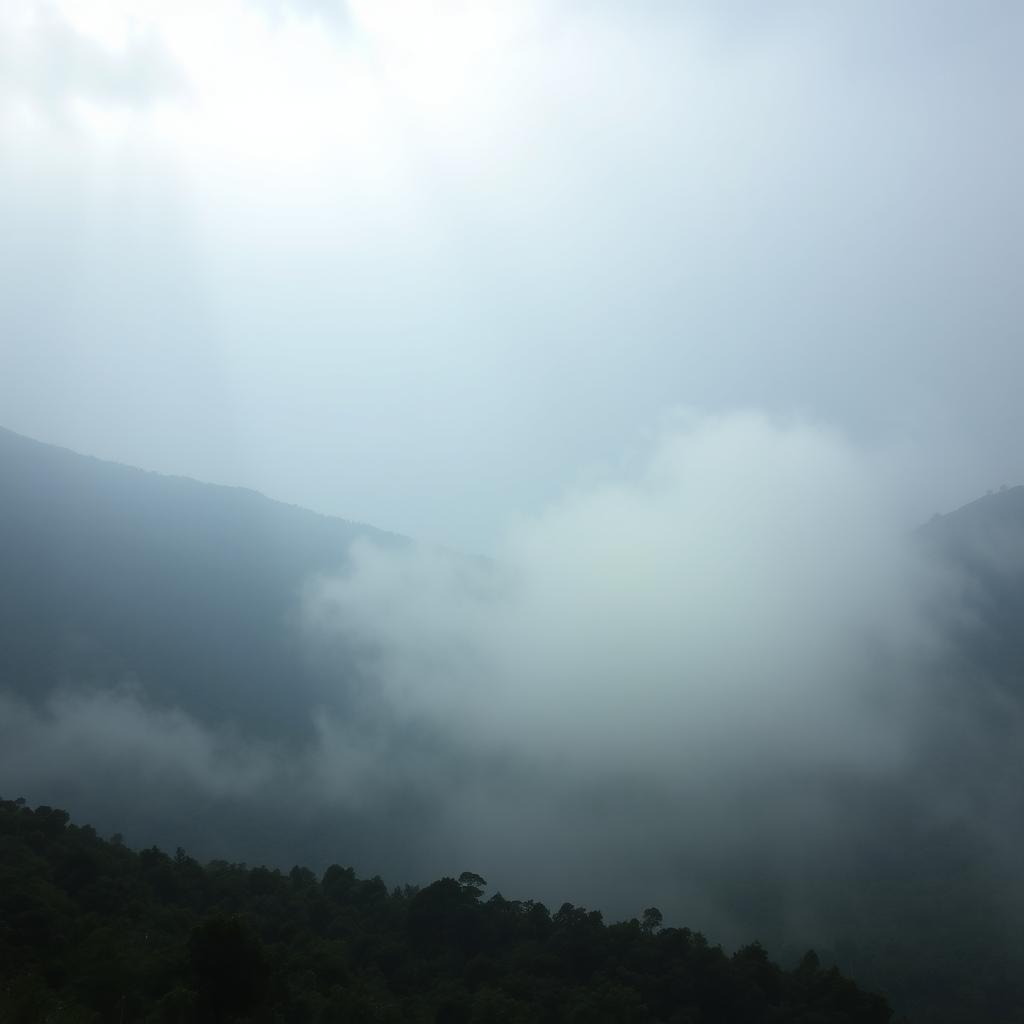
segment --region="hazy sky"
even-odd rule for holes
[[[990,487],[1024,481],[1024,288],[1024,116],[1024,7],[1012,0],[704,3],[457,0],[17,0],[0,6],[0,424],[34,437],[147,468],[255,487],[277,498],[463,548],[494,551],[504,530],[565,493],[645,460],[680,407],[699,417],[750,410],[777,423],[810,422],[888,464],[908,521],[961,504]],[[738,467],[759,457],[756,443],[733,453]]]

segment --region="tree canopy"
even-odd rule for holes
[[[136,851],[70,822],[66,811],[0,800],[0,1019],[11,1024],[51,1021],[165,1024],[240,1022],[327,1024],[334,1022],[528,1022],[721,1024],[883,1024],[892,1018],[888,1004],[808,953],[794,970],[784,970],[755,942],[730,955],[689,928],[663,928],[660,911],[650,906],[636,919],[606,925],[600,913],[565,903],[553,914],[540,902],[483,896],[488,883],[475,873],[389,890],[380,878],[360,879],[352,869],[332,864],[319,879],[308,869],[277,870],[216,861],[202,866],[180,848],[171,856],[155,848]]]

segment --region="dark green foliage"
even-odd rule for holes
[[[189,958],[198,995],[198,1004],[204,1017],[217,1021],[252,1011],[262,1003],[265,992],[268,965],[262,942],[252,929],[237,916],[214,915],[193,928],[188,942]]]
[[[892,1017],[886,1004],[808,954],[794,971],[782,971],[756,943],[730,957],[687,929],[663,928],[657,908],[644,910],[643,919],[606,926],[600,914],[566,903],[552,916],[542,904],[482,896],[487,881],[470,872],[420,888],[388,889],[379,878],[360,880],[351,869],[332,865],[320,880],[300,866],[288,873],[221,862],[202,867],[179,848],[173,858],[154,848],[135,852],[70,823],[64,811],[0,800],[0,1021],[22,1024],[53,1020],[94,1024],[105,1021],[169,1024],[252,1022],[299,1024],[408,1021],[483,1024],[569,1021],[581,1024],[735,1024],[882,1024]]]

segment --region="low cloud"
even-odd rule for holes
[[[872,770],[900,756],[899,726],[877,711],[907,697],[906,660],[931,642],[918,602],[923,568],[914,560],[908,538],[890,523],[881,474],[871,459],[824,430],[747,415],[708,420],[668,432],[631,476],[581,489],[513,532],[494,562],[472,561],[424,547],[387,551],[363,544],[352,552],[352,570],[342,578],[318,581],[308,591],[308,623],[313,635],[340,630],[349,648],[364,651],[363,667],[403,716],[423,718],[485,750],[521,750],[527,736],[536,756],[564,757],[586,775],[632,768],[658,772],[697,761],[735,762],[757,752],[786,761],[823,758]]]
[[[1020,832],[1006,821],[1016,787],[1021,719],[1007,694],[951,657],[950,623],[968,623],[962,580],[938,563],[901,520],[898,459],[855,445],[818,424],[748,414],[673,419],[647,451],[603,480],[579,487],[511,532],[494,560],[475,559],[425,546],[354,545],[344,574],[308,580],[297,622],[315,677],[289,695],[311,730],[276,741],[261,740],[150,701],[143,683],[103,690],[66,689],[38,708],[4,699],[0,761],[5,788],[71,806],[78,817],[129,833],[129,841],[186,845],[200,855],[322,866],[337,860],[397,882],[420,882],[469,868],[510,895],[584,903],[617,918],[659,904],[670,921],[705,928],[716,940],[831,943],[840,932],[870,934],[888,917],[935,911],[926,879],[969,863],[1001,879],[999,893],[963,881],[964,900],[1004,915],[1021,889],[1012,853]]]
[[[527,889],[533,884],[625,912],[630,901],[655,899],[726,931],[750,926],[750,907],[771,890],[788,927],[809,928],[816,889],[856,866],[841,851],[856,836],[867,845],[886,810],[866,796],[892,801],[913,776],[920,743],[919,716],[929,697],[928,672],[943,653],[933,609],[949,599],[948,578],[926,562],[899,518],[891,484],[897,471],[887,453],[864,451],[819,425],[741,414],[713,418],[681,417],[666,427],[647,455],[615,477],[576,490],[511,533],[492,563],[422,547],[387,551],[365,544],[354,547],[349,573],[311,583],[305,600],[309,641],[356,652],[360,680],[408,735],[431,737],[440,759],[460,767],[456,779],[436,795],[450,843],[477,866]],[[746,896],[735,892],[735,882],[750,877]]]

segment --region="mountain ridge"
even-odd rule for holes
[[[114,463],[0,430],[0,478],[4,486],[0,509],[0,559],[5,568],[0,583],[0,683],[36,703],[61,683],[113,677],[142,677],[151,696],[171,706],[183,691],[211,722],[237,718],[249,729],[299,718],[274,698],[275,684],[303,669],[290,619],[297,614],[305,581],[313,574],[344,570],[350,545],[358,539],[387,547],[408,543],[398,535],[274,500],[254,490],[207,483]]]
[[[115,469],[119,472],[174,482],[201,488],[211,488],[253,498],[308,515],[341,523],[347,526],[381,537],[392,538],[403,542],[409,540],[402,535],[377,527],[371,524],[330,513],[326,513],[306,506],[276,498],[252,487],[214,482],[179,473],[168,473],[90,454],[67,446],[42,441],[9,429],[0,425],[0,459],[6,458],[11,448],[17,445],[46,452],[48,458],[57,455]]]
[[[351,543],[408,544],[407,539],[282,503],[255,492],[123,466],[0,430],[0,782],[36,802],[74,807],[103,830],[124,832],[137,844],[185,845],[204,858],[326,865],[335,855],[396,879],[426,880],[460,857],[446,823],[447,798],[478,771],[502,771],[514,796],[515,772],[535,772],[528,743],[523,764],[499,765],[491,750],[460,750],[449,735],[392,708],[340,622],[323,651],[302,634],[304,584],[319,574],[345,573]],[[1013,715],[1024,693],[1024,486],[969,502],[915,530],[920,555],[937,560],[957,586],[935,593],[942,654],[914,668],[923,700],[893,785],[883,773],[809,780],[837,818],[836,834],[786,836],[779,847],[798,863],[815,843],[811,878],[794,882],[788,862],[760,864],[752,882],[745,854],[713,870],[697,862],[721,907],[777,947],[783,940],[780,914],[799,897],[832,925],[844,968],[928,1021],[1003,1020],[995,1011],[1020,1004],[1023,951],[1014,938],[1024,914],[1012,901],[1023,889],[1014,855],[1022,829],[999,809],[1018,800],[1019,740]],[[969,949],[937,989],[932,968],[949,954],[948,929]],[[609,901],[649,883],[617,876]]]

